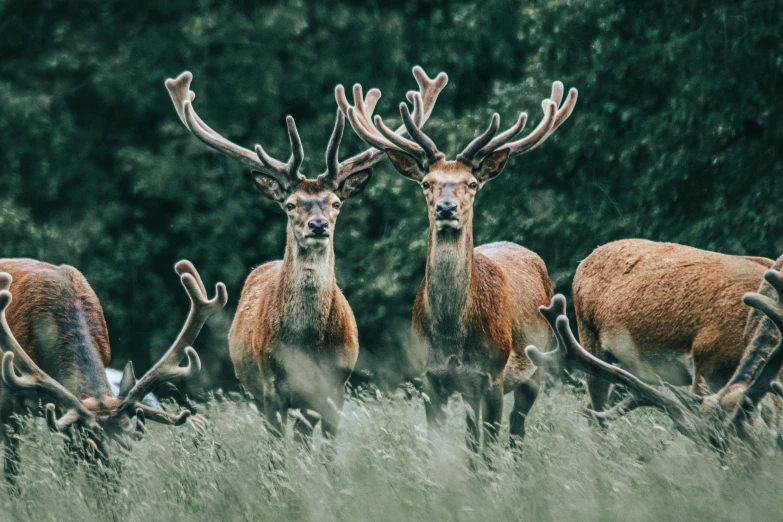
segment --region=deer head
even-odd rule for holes
[[[256,145],[254,152],[228,141],[206,125],[194,111],[192,104],[196,94],[189,90],[193,74],[184,71],[178,78],[166,80],[166,85],[182,123],[198,138],[211,147],[237,160],[250,167],[255,181],[264,196],[278,203],[287,214],[289,235],[302,250],[321,250],[328,246],[342,202],[363,192],[371,176],[370,166],[383,159],[383,151],[370,149],[341,162],[337,157],[345,125],[343,110],[338,110],[335,124],[326,152],[326,170],[315,179],[308,179],[299,171],[305,155],[293,117],[287,116],[286,121],[292,153],[285,164],[269,156],[260,145]],[[415,100],[419,111],[416,115],[419,125],[423,125],[430,113],[440,91],[446,84],[446,75],[442,73],[434,80],[429,79],[420,67],[414,67],[413,72],[419,86],[419,92],[409,93],[409,97]],[[381,93],[376,89],[369,92],[365,100],[359,90],[360,105],[371,113]]]
[[[226,287],[221,283],[217,284],[215,297],[209,301],[203,282],[194,266],[188,261],[180,261],[174,266],[191,301],[191,309],[184,326],[175,342],[158,362],[137,382],[130,361],[126,366],[120,387],[120,396],[109,400],[96,400],[92,397],[80,400],[61,384],[40,369],[20,345],[10,330],[5,313],[13,297],[9,291],[12,280],[9,274],[0,272],[0,354],[2,358],[2,390],[0,400],[5,403],[21,396],[50,400],[46,407],[46,417],[49,428],[68,437],[80,436],[86,432],[88,440],[102,459],[108,455],[104,443],[107,436],[127,448],[126,437],[137,438],[143,435],[145,420],[180,426],[192,415],[188,409],[174,415],[142,404],[143,398],[162,384],[186,379],[195,376],[201,368],[199,357],[191,345],[195,341],[207,319],[227,303]],[[187,365],[182,367],[178,364],[182,358],[187,358]]]
[[[550,98],[543,100],[544,117],[537,127],[526,137],[514,140],[526,124],[527,114],[523,112],[511,128],[498,135],[500,120],[498,113],[493,115],[489,128],[466,147],[454,161],[447,161],[431,139],[421,131],[421,124],[416,117],[418,109],[411,114],[407,104],[401,103],[400,108],[403,124],[410,138],[392,132],[377,114],[373,119],[371,107],[375,105],[356,99],[352,107],[338,89],[337,102],[346,114],[355,132],[369,145],[384,151],[398,172],[405,177],[420,184],[427,201],[431,225],[440,232],[459,230],[472,221],[474,197],[484,184],[499,175],[510,157],[526,153],[543,143],[572,113],[577,99],[577,90],[572,88],[562,106],[563,84],[555,81]]]

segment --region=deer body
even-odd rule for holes
[[[562,82],[554,82],[550,99],[543,100],[544,118],[529,135],[515,140],[526,124],[527,114],[523,112],[511,128],[499,134],[499,116],[494,114],[488,130],[472,141],[453,161],[449,161],[423,131],[405,103],[400,104],[400,115],[411,139],[394,136],[379,116],[372,116],[374,104],[361,99],[361,89],[355,90],[353,107],[338,90],[337,103],[347,115],[355,132],[371,146],[384,151],[397,171],[406,178],[420,184],[427,202],[429,222],[429,241],[426,274],[414,304],[412,326],[414,356],[421,363],[427,420],[430,427],[442,426],[445,419],[444,408],[452,394],[459,392],[467,406],[468,446],[476,452],[480,438],[480,426],[484,425],[485,443],[496,439],[502,416],[504,392],[514,391],[515,399],[511,419],[511,444],[524,435],[524,421],[537,395],[540,376],[524,353],[525,345],[533,342],[547,345],[551,336],[547,323],[537,313],[538,306],[548,302],[554,292],[543,261],[533,252],[513,243],[494,243],[473,249],[473,202],[480,188],[501,173],[509,157],[526,153],[542,143],[571,115],[578,93],[572,88],[565,99]]]
[[[471,227],[465,227],[457,240],[438,240],[436,231],[431,229],[427,271],[414,305],[412,330],[415,352],[421,356],[422,368],[426,373],[425,391],[429,398],[427,412],[430,423],[441,425],[444,420],[443,407],[452,393],[460,393],[470,408],[467,417],[471,444],[474,448],[479,440],[480,413],[489,429],[486,436],[495,437],[496,431],[492,426],[500,423],[503,393],[515,392],[514,410],[511,415],[511,433],[515,436],[524,436],[524,419],[532,406],[538,391],[540,376],[524,354],[524,348],[530,344],[548,345],[551,335],[548,326],[538,312],[538,307],[551,299],[553,291],[544,263],[535,253],[513,243],[492,243],[473,249]]]
[[[313,411],[323,418],[322,428],[327,436],[333,436],[339,422],[338,415],[343,403],[344,387],[354,368],[359,350],[357,325],[349,304],[337,286],[334,274],[334,254],[331,242],[327,250],[314,253],[303,252],[294,241],[289,241],[283,260],[266,263],[254,269],[246,281],[229,335],[229,346],[237,377],[254,394],[259,409],[278,431],[282,432],[287,409],[298,409],[312,427],[318,420]],[[313,430],[298,418],[295,427],[297,434],[306,435]]]
[[[207,318],[226,303],[225,288],[219,283],[216,298],[206,301],[206,291],[194,267],[188,261],[180,261],[175,267],[191,299],[191,312],[179,337],[162,358],[137,382],[130,361],[125,367],[118,396],[113,395],[104,371],[111,358],[108,333],[100,302],[84,276],[76,269],[67,265],[57,266],[29,259],[0,259],[0,353],[2,357],[2,379],[0,387],[0,420],[5,446],[5,472],[7,480],[13,483],[18,470],[19,423],[14,414],[23,414],[28,410],[37,411],[40,398],[51,400],[45,411],[49,428],[64,435],[72,449],[92,462],[107,461],[106,437],[127,448],[127,438],[138,438],[143,434],[145,419],[168,424],[182,425],[192,413],[187,410],[176,416],[141,404],[142,399],[162,383],[194,376],[200,370],[200,361],[192,345]],[[188,357],[187,367],[178,367],[181,357]]]
[[[100,302],[84,276],[77,269],[66,265],[56,266],[30,259],[0,259],[0,271],[12,275],[13,283],[10,289],[16,298],[11,303],[6,312],[9,326],[15,337],[38,366],[76,396],[97,408],[102,405],[107,409],[113,409],[120,401],[111,393],[105,374],[105,367],[109,364],[111,357],[108,333]],[[38,408],[37,400],[32,409]]]
[[[288,217],[286,249],[283,260],[264,264],[253,271],[246,281],[229,336],[230,351],[237,377],[254,396],[259,412],[264,415],[276,434],[283,436],[289,409],[296,411],[295,438],[307,443],[316,423],[322,419],[322,431],[327,438],[336,434],[344,398],[344,388],[358,357],[358,331],[352,311],[336,284],[334,273],[333,231],[342,202],[358,195],[370,181],[372,165],[383,159],[383,152],[370,149],[342,162],[337,158],[345,124],[345,113],[339,109],[326,153],[326,170],[315,179],[307,179],[299,170],[304,159],[304,151],[292,116],[286,119],[292,154],[286,164],[272,158],[257,144],[254,152],[228,141],[204,123],[193,110],[192,103],[195,95],[190,89],[192,75],[187,71],[175,79],[167,80],[166,85],[181,121],[198,138],[211,147],[250,166],[257,185],[265,197],[279,204]],[[427,120],[439,93],[448,81],[443,72],[431,81],[419,66],[412,71],[420,91],[408,93],[415,106],[415,118],[421,125]],[[366,105],[374,107],[380,96],[380,91],[373,90],[367,93]],[[365,101],[360,90],[354,94]]]
[[[764,258],[725,255],[676,244],[630,239],[615,242],[599,247],[579,265],[573,283],[573,293],[580,340],[587,351],[605,361],[617,362],[646,382],[657,383],[660,379],[678,386],[692,385],[694,393],[700,393],[703,384],[713,391],[723,387],[737,368],[746,345],[745,333],[748,311],[741,301],[744,293],[756,291],[772,261]],[[588,375],[588,386],[594,411],[603,409],[608,390],[606,381]]]

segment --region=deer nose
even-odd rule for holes
[[[321,218],[312,219],[308,222],[308,226],[314,234],[323,234],[327,231],[328,227],[328,220]]]
[[[457,204],[452,201],[444,201],[438,203],[436,207],[437,214],[439,218],[448,219],[453,217],[457,208]]]

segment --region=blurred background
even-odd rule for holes
[[[518,242],[543,256],[557,291],[570,295],[570,281],[578,263],[597,246],[616,239],[634,237],[676,242],[726,253],[777,257],[783,250],[782,180],[783,120],[783,5],[779,0],[709,1],[534,0],[481,2],[452,0],[412,1],[169,1],[147,6],[129,2],[0,0],[0,257],[27,257],[75,266],[85,274],[103,303],[111,336],[114,368],[132,358],[140,374],[168,347],[184,321],[189,304],[172,267],[182,257],[193,261],[209,288],[219,280],[228,284],[229,304],[222,315],[211,321],[196,345],[204,365],[200,386],[236,388],[225,337],[245,278],[254,266],[283,256],[286,219],[283,210],[257,193],[245,168],[204,146],[187,132],[178,119],[162,82],[186,69],[193,71],[197,113],[221,134],[248,148],[258,142],[279,159],[289,155],[284,116],[294,115],[306,148],[305,174],[319,173],[335,114],[334,86],[358,82],[384,91],[377,112],[397,124],[397,105],[415,84],[410,67],[420,63],[431,76],[443,70],[451,77],[425,130],[451,158],[485,127],[494,111],[509,125],[522,110],[532,115],[529,130],[541,117],[540,103],[555,79],[581,92],[574,114],[541,149],[510,161],[503,174],[483,188],[476,201],[475,244],[501,240]],[[341,211],[335,241],[337,278],[360,324],[361,367],[388,384],[406,375],[400,356],[408,340],[412,302],[424,272],[428,221],[419,186],[400,177],[386,161],[377,166],[369,188]],[[365,147],[349,130],[341,152],[343,158]]]

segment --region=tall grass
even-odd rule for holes
[[[339,437],[333,447],[318,436],[311,452],[289,440],[279,441],[269,436],[260,417],[247,400],[213,401],[204,412],[210,423],[205,435],[186,428],[152,427],[149,435],[125,455],[114,445],[114,460],[119,466],[117,491],[108,494],[95,474],[82,464],[75,467],[63,456],[62,444],[39,424],[30,422],[24,432],[20,489],[16,494],[7,488],[1,495],[0,518],[13,521],[74,520],[422,520],[433,522],[440,520],[763,520],[780,519],[783,509],[780,492],[783,475],[783,455],[771,451],[757,458],[739,446],[724,458],[673,433],[667,420],[649,412],[637,412],[612,426],[607,436],[597,436],[579,413],[586,397],[567,388],[554,388],[541,394],[528,420],[528,433],[519,453],[500,448],[487,460],[477,459],[472,467],[464,443],[464,410],[457,399],[449,405],[449,424],[443,434],[434,438],[434,451],[430,452],[422,404],[398,394],[348,399]]]

